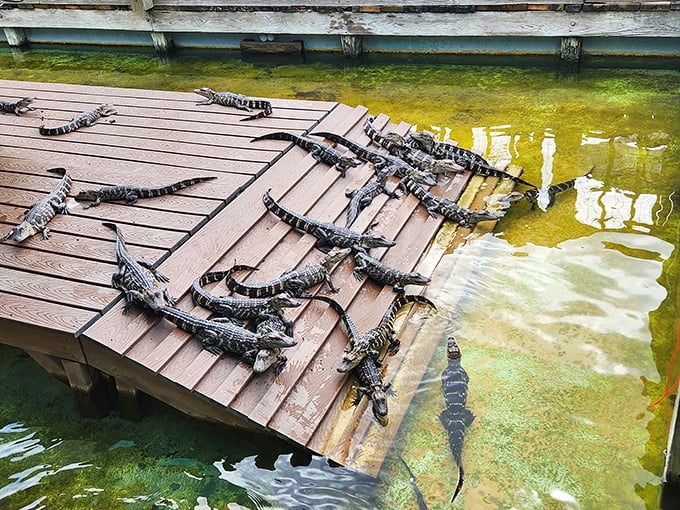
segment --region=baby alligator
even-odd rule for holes
[[[282,349],[280,347],[274,348],[259,349],[253,361],[253,371],[256,373],[264,373],[270,366],[274,366],[274,374],[279,375],[287,362],[287,357],[280,354]],[[256,321],[256,333],[260,335],[264,335],[276,332],[293,337],[291,322],[285,320],[282,316],[273,315],[263,316]]]
[[[391,285],[396,292],[404,292],[404,285],[425,285],[431,282],[431,279],[414,271],[406,273],[390,267],[386,265],[364,252],[357,251],[353,255],[355,263],[355,267],[353,274],[357,280],[362,280],[364,272],[371,279],[384,285]]]
[[[102,104],[95,108],[82,113],[73,118],[68,124],[55,128],[47,128],[42,125],[39,129],[40,134],[46,136],[52,136],[64,134],[74,131],[82,127],[88,127],[95,123],[95,121],[102,117],[113,115],[117,113],[112,104]]]
[[[337,134],[326,132],[312,133],[316,136],[321,136],[348,148],[360,158],[366,161],[373,163],[377,171],[386,167],[392,167],[391,173],[402,179],[408,176],[424,185],[435,185],[437,181],[435,176],[431,173],[415,167],[398,157],[383,152],[379,152]]]
[[[534,187],[523,192],[514,191],[500,196],[491,196],[500,203],[509,203],[524,200],[528,201],[531,205],[531,210],[535,209],[542,193],[548,196],[548,203],[546,208],[550,207],[554,204],[556,196],[559,193],[574,188],[577,179],[591,176],[592,168],[589,172],[582,176],[552,185],[547,188],[538,188]]]
[[[447,341],[447,355],[448,363],[442,374],[442,389],[447,408],[440,413],[439,418],[448,435],[451,451],[459,470],[458,482],[451,501],[455,500],[462,487],[464,479],[464,472],[461,459],[465,431],[472,423],[474,419],[473,413],[466,408],[467,396],[467,390],[469,378],[467,373],[460,363],[461,351],[454,337],[449,337]]]
[[[350,228],[358,216],[359,212],[370,205],[375,197],[384,192],[390,198],[399,199],[399,194],[393,191],[388,191],[386,188],[387,181],[392,174],[392,167],[386,167],[378,171],[373,179],[360,188],[356,189],[345,189],[345,195],[351,199],[348,207],[347,220],[345,228]]]
[[[64,168],[53,168],[46,170],[63,176],[53,189],[44,197],[35,203],[25,212],[23,221],[18,225],[11,229],[9,233],[0,238],[0,243],[12,238],[15,242],[20,242],[40,232],[44,240],[48,240],[50,231],[47,226],[48,222],[55,216],[57,212],[64,214],[68,214],[68,207],[63,202],[69,192],[72,181]]]
[[[0,113],[13,113],[18,116],[19,116],[27,111],[33,111],[36,109],[30,105],[35,99],[35,97],[25,97],[21,99],[16,101],[10,101],[0,100]]]
[[[150,187],[139,187],[131,185],[104,186],[97,190],[91,189],[80,191],[75,198],[80,201],[89,200],[93,202],[83,207],[83,209],[97,206],[106,201],[125,200],[127,205],[132,205],[140,198],[148,198],[157,197],[170,194],[199,183],[208,181],[218,178],[214,176],[208,177],[201,177],[184,180],[166,186]]]
[[[249,112],[251,112],[255,109],[259,109],[263,111],[241,119],[241,121],[253,120],[271,115],[273,110],[270,102],[263,100],[256,100],[240,94],[236,94],[229,92],[216,92],[206,86],[199,89],[194,89],[194,93],[203,96],[207,100],[196,103],[198,105],[209,105],[214,103],[228,107],[232,107]]]
[[[459,206],[454,202],[448,199],[433,194],[423,188],[412,180],[408,179],[405,182],[406,188],[418,198],[431,216],[436,218],[438,212],[448,219],[457,223],[462,227],[467,228],[471,228],[480,221],[497,220],[502,216],[485,210],[472,210]]]
[[[112,276],[112,286],[123,291],[126,297],[126,304],[122,312],[127,313],[134,302],[147,306],[157,313],[167,305],[172,305],[176,302],[169,294],[167,288],[160,288],[158,283],[164,283],[169,281],[167,277],[155,269],[146,261],[135,261],[130,255],[119,227],[112,223],[101,223],[116,232],[116,252],[118,264],[118,272]]]
[[[335,166],[340,173],[345,178],[347,169],[361,165],[363,161],[349,156],[345,156],[328,144],[311,138],[286,132],[273,132],[255,138],[250,142],[261,140],[269,139],[290,141],[293,142],[298,146],[310,152],[314,159],[317,161],[329,164],[331,166]]]
[[[451,159],[437,159],[425,152],[410,145],[405,138],[398,134],[393,132],[385,133],[376,128],[372,123],[373,119],[370,117],[365,120],[363,127],[365,133],[370,137],[372,141],[386,149],[393,155],[402,159],[411,165],[429,173],[436,174],[448,172],[459,172],[465,169]]]
[[[264,349],[273,349],[291,347],[298,343],[295,339],[274,331],[263,334],[255,333],[232,323],[229,318],[204,319],[179,309],[169,306],[165,306],[158,311],[159,315],[172,322],[185,331],[197,335],[204,348],[213,354],[218,355],[225,351],[235,353],[244,354],[250,351]]]
[[[238,282],[232,276],[233,272],[241,270],[258,270],[248,265],[235,265],[225,273],[225,283],[229,289],[242,295],[254,298],[265,298],[286,292],[295,297],[308,296],[306,290],[318,284],[326,282],[332,292],[338,292],[337,288],[332,284],[331,273],[340,262],[351,252],[350,247],[327,254],[320,263],[307,265],[300,269],[284,271],[278,279],[249,285]]]
[[[379,234],[374,234],[369,231],[363,234],[329,223],[317,221],[297,213],[278,204],[270,195],[268,190],[264,195],[263,200],[267,209],[288,224],[299,230],[307,232],[317,238],[315,247],[324,253],[328,253],[333,247],[346,248],[352,248],[356,250],[367,250],[373,248],[394,246],[396,243]]]
[[[436,159],[441,159],[452,160],[459,165],[473,173],[489,177],[506,178],[518,183],[533,187],[534,185],[520,178],[502,170],[494,167],[487,162],[484,158],[469,150],[464,149],[452,144],[437,142],[431,133],[423,131],[419,132],[410,133],[407,139],[407,143],[431,155]]]
[[[342,360],[337,368],[338,372],[347,372],[355,368],[365,356],[370,356],[377,360],[379,351],[385,344],[389,344],[388,351],[397,352],[399,345],[399,340],[395,337],[394,322],[400,309],[408,303],[423,303],[436,310],[436,306],[424,296],[415,295],[399,294],[385,313],[377,326],[363,335],[360,334],[352,320],[339,303],[331,298],[319,295],[314,298],[328,302],[340,316],[345,326],[350,344],[344,351]]]
[[[261,316],[275,316],[283,318],[283,308],[299,307],[301,303],[285,292],[266,298],[243,298],[232,296],[214,296],[203,288],[204,285],[222,280],[230,274],[230,270],[209,272],[195,279],[192,284],[191,293],[194,302],[220,315],[243,320],[254,319]],[[292,337],[292,331],[288,330],[288,334]]]

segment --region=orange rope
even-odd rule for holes
[[[660,398],[656,401],[648,406],[648,408],[652,408],[656,406],[661,403],[664,399],[668,397],[671,392],[677,387],[680,382],[680,375],[678,377],[673,385],[669,387],[669,379],[673,364],[680,348],[680,325],[678,331],[678,339],[676,342],[675,348],[670,360],[667,370],[666,379],[666,384],[664,392]]]

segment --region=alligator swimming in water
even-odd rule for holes
[[[459,472],[458,481],[451,502],[455,500],[463,485],[464,479],[464,471],[462,463],[462,453],[465,431],[472,423],[475,415],[466,407],[469,376],[461,364],[461,351],[454,337],[449,337],[447,341],[447,365],[442,374],[442,387],[446,408],[440,413],[439,418],[447,434],[452,455],[458,467]]]
[[[340,144],[348,148],[360,158],[374,164],[377,171],[388,167],[392,167],[391,172],[400,179],[410,177],[422,184],[430,186],[436,184],[437,180],[436,176],[430,172],[424,171],[411,165],[402,159],[387,153],[377,151],[362,145],[343,136],[328,132],[316,132],[312,135],[323,137]]]
[[[454,202],[444,197],[437,196],[426,190],[412,180],[408,179],[405,182],[406,189],[413,193],[415,197],[419,199],[421,203],[427,210],[430,215],[436,218],[438,213],[443,215],[448,219],[457,223],[462,227],[467,228],[472,228],[477,223],[481,221],[496,220],[502,217],[501,215],[484,210],[472,210],[459,206]]]
[[[113,115],[117,113],[113,105],[109,104],[102,104],[95,108],[82,113],[73,118],[69,123],[59,127],[53,128],[47,128],[43,126],[39,127],[39,134],[46,136],[52,136],[64,134],[74,131],[82,127],[88,127],[94,124],[99,118]]]
[[[342,177],[346,177],[346,173],[347,169],[361,165],[362,161],[356,158],[342,154],[330,145],[325,143],[308,137],[285,132],[272,132],[252,139],[251,142],[261,140],[269,139],[290,141],[309,152],[316,161],[323,162],[336,167]]]
[[[355,250],[367,250],[374,248],[394,246],[396,243],[379,234],[374,234],[369,231],[362,234],[353,231],[330,223],[322,222],[306,217],[280,205],[271,197],[268,190],[263,197],[264,203],[268,210],[293,227],[306,232],[317,238],[315,247],[324,253],[328,253],[333,247],[346,248],[351,248]]]
[[[224,352],[242,354],[263,349],[272,349],[292,347],[298,343],[295,339],[276,331],[261,334],[253,332],[240,326],[233,324],[229,318],[204,319],[179,309],[169,306],[165,306],[158,311],[159,315],[172,322],[182,330],[196,335],[201,342],[204,348],[213,354],[218,355]]]
[[[483,158],[477,154],[469,150],[461,148],[455,145],[436,141],[431,133],[424,131],[410,133],[406,140],[408,144],[421,150],[431,155],[436,159],[452,160],[463,168],[477,174],[489,177],[506,178],[518,183],[533,187],[534,185],[526,181],[503,170],[496,168],[491,165]]]
[[[169,294],[167,288],[161,288],[158,283],[165,283],[169,281],[167,277],[158,271],[149,263],[145,261],[135,261],[128,252],[122,233],[116,224],[104,222],[103,225],[113,230],[116,234],[116,252],[119,271],[112,276],[112,286],[123,291],[126,297],[126,304],[122,312],[128,312],[133,303],[138,303],[146,306],[152,310],[157,312],[167,305],[172,305],[176,302]]]
[[[1,243],[11,238],[17,242],[21,242],[41,231],[43,240],[48,240],[50,231],[47,225],[57,212],[63,214],[68,214],[68,207],[63,202],[69,191],[73,181],[64,168],[53,168],[46,170],[63,176],[53,189],[44,197],[35,203],[24,213],[24,217],[22,222],[10,230],[8,234],[0,238]]]
[[[558,193],[574,188],[577,180],[581,178],[586,178],[591,176],[592,169],[582,176],[565,181],[552,185],[547,188],[531,188],[523,192],[513,191],[507,194],[499,195],[498,194],[487,197],[487,202],[492,202],[508,205],[512,202],[516,202],[522,200],[528,201],[531,205],[531,210],[535,210],[541,196],[543,193],[547,198],[547,202],[546,209],[554,205],[555,200]]]
[[[403,272],[388,266],[364,252],[358,251],[353,254],[355,264],[355,268],[352,274],[360,281],[365,273],[371,279],[383,285],[391,285],[396,292],[404,292],[404,285],[425,285],[431,282],[431,279],[414,271],[410,272]]]
[[[35,97],[25,97],[15,101],[0,100],[0,113],[13,113],[18,116],[28,111],[33,111],[36,109],[30,105],[35,99]]]
[[[152,198],[170,194],[196,184],[216,179],[216,176],[209,177],[201,177],[184,180],[166,186],[150,187],[141,187],[130,185],[105,186],[98,189],[91,189],[80,191],[76,196],[76,200],[81,201],[88,200],[93,202],[82,207],[85,209],[97,206],[103,202],[121,200],[125,200],[127,205],[132,205],[140,198]]]
[[[198,105],[209,105],[214,103],[228,107],[232,107],[249,112],[253,112],[253,109],[258,109],[262,111],[244,118],[241,121],[253,120],[271,115],[273,111],[270,101],[253,99],[241,94],[236,94],[229,92],[216,92],[206,86],[199,89],[194,89],[194,93],[203,96],[207,100],[196,103]]]
[[[308,297],[307,289],[325,282],[333,293],[340,291],[332,284],[331,273],[344,258],[350,254],[351,248],[345,248],[328,253],[324,259],[316,264],[309,264],[299,269],[286,271],[279,277],[270,281],[247,284],[236,281],[232,275],[235,271],[246,270],[257,270],[257,268],[245,265],[236,265],[225,272],[225,283],[229,289],[239,294],[255,298],[262,298],[274,296],[285,292],[295,297]]]

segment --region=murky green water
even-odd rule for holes
[[[569,79],[548,68],[458,65],[420,61],[380,62],[322,61],[277,65],[243,62],[235,55],[180,56],[166,65],[146,53],[34,50],[18,58],[5,49],[0,50],[0,78],[181,90],[202,86],[260,96],[336,100],[413,124],[524,167],[527,180],[548,183],[569,179],[593,169],[592,178],[562,197],[546,214],[518,203],[498,225],[495,234],[474,238],[444,259],[437,276],[450,282],[436,300],[440,309],[434,320],[459,339],[470,380],[469,405],[477,417],[467,432],[463,458],[467,479],[456,504],[449,504],[457,473],[437,416],[443,407],[439,378],[445,362],[440,348],[397,439],[396,448],[412,468],[429,508],[658,508],[671,402],[667,400],[653,410],[646,407],[663,393],[666,369],[678,334],[678,277],[680,162],[680,72],[664,70],[588,69]],[[196,422],[158,404],[139,424],[112,417],[97,421],[80,419],[67,387],[53,380],[19,351],[2,347],[0,378],[0,508],[101,509],[200,508],[325,508],[397,508],[417,508],[415,496],[402,464],[391,453],[378,481],[352,475],[317,458],[309,465],[273,444],[263,447],[261,438],[236,437],[218,428]]]

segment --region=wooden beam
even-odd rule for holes
[[[131,9],[134,10],[148,11],[154,8],[154,4],[153,0],[131,0],[130,5]]]
[[[361,54],[362,50],[362,37],[355,35],[340,35],[342,51],[345,56],[352,57],[357,57]]]
[[[100,374],[96,369],[81,363],[65,360],[62,363],[70,386],[74,393],[81,414],[86,417],[98,418],[107,415],[110,408],[110,404],[104,382]]]
[[[381,13],[351,12],[296,12],[264,11],[242,12],[238,11],[220,12],[160,11],[156,8],[152,20],[140,12],[119,10],[27,9],[9,9],[0,20],[0,27],[18,27],[50,29],[91,29],[172,32],[249,34],[262,32],[262,27],[267,27],[267,33],[305,35],[358,35],[444,37],[549,37],[562,36],[585,37],[677,37],[680,32],[680,11],[610,12],[521,11],[513,12],[479,11],[467,14],[423,12]]]

